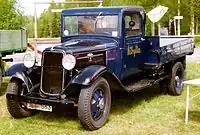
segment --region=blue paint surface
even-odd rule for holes
[[[141,7],[113,7],[91,8],[81,8],[69,9],[62,11],[61,24],[63,23],[63,17],[67,15],[69,16],[88,15],[98,15],[100,12],[105,15],[118,15],[119,21],[119,27],[118,32],[120,33],[118,37],[115,37],[103,35],[86,35],[62,36],[61,39],[62,44],[71,40],[81,39],[99,42],[107,52],[107,68],[113,73],[121,80],[126,78],[131,75],[143,72],[144,65],[145,63],[160,64],[164,64],[177,59],[186,55],[193,52],[194,45],[193,44],[193,38],[177,38],[179,37],[173,38],[164,38],[157,36],[145,36],[145,32],[146,18],[145,10]],[[125,30],[125,20],[124,15],[125,13],[132,14],[139,14],[141,21],[141,34],[133,36],[126,37]],[[128,56],[128,49],[130,48],[135,49],[140,48],[140,53],[133,54]],[[60,28],[63,34],[63,27]],[[90,49],[84,48],[89,51]]]
[[[21,73],[25,71],[26,71],[27,68],[25,67],[23,63],[20,63],[16,64],[12,66],[6,70],[6,76],[11,76],[15,74],[17,72]]]

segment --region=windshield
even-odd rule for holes
[[[99,14],[100,15],[84,16],[65,16],[64,19],[64,30],[63,34],[66,36],[69,35],[86,34],[98,34],[105,35],[118,36],[118,16],[116,15],[101,15],[101,11]]]

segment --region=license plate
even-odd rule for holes
[[[43,111],[52,112],[52,106],[47,105],[43,105],[31,103],[27,103],[27,108],[29,109],[33,109]]]

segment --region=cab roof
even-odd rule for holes
[[[103,14],[107,14],[111,15],[114,14],[116,15],[123,12],[143,12],[145,11],[143,7],[139,6],[125,6],[121,7],[91,7],[77,8],[73,8],[67,9],[62,11],[62,15],[91,15],[96,14],[98,15],[101,11],[102,13]]]

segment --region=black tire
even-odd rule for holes
[[[160,84],[160,93],[163,94],[168,94],[168,90],[169,80],[166,79],[166,80],[161,81]]]
[[[108,118],[110,112],[111,104],[111,95],[110,88],[108,83],[104,78],[100,77],[88,88],[85,88],[81,90],[79,97],[78,106],[78,116],[79,118],[81,123],[85,129],[91,130],[95,130],[101,128],[106,122]],[[97,94],[99,98],[97,100]]]
[[[185,70],[183,64],[180,62],[178,62],[174,64],[172,68],[171,75],[170,79],[165,80],[161,82],[160,83],[160,87],[162,90],[162,92],[166,92],[171,95],[176,96],[178,96],[182,94],[183,89],[183,85],[182,83],[185,79]]]
[[[6,96],[7,98],[6,97],[7,104],[7,108],[10,114],[15,118],[22,118],[31,116],[37,111],[33,110],[29,110],[27,109],[25,104],[20,103],[19,96],[22,91],[23,87],[22,84],[23,83],[18,80],[11,80],[9,84],[8,83],[7,91],[17,91],[18,95],[12,95]]]

